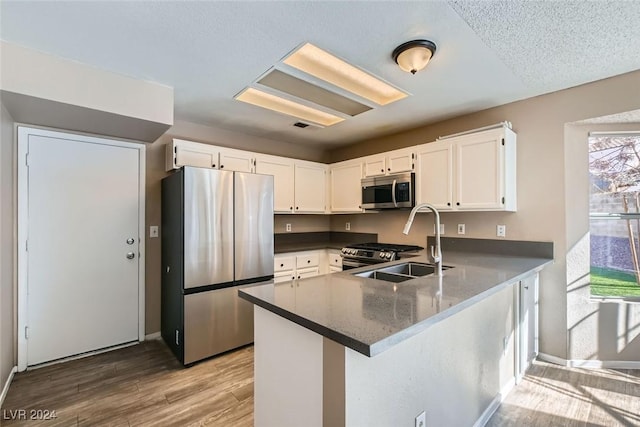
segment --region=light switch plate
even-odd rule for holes
[[[345,225],[345,230],[348,231],[350,230],[350,222],[346,222]]]
[[[159,235],[159,226],[155,226],[151,225],[149,231],[149,237],[152,238],[157,238]]]

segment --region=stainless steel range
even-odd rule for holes
[[[410,254],[414,253],[423,249],[419,246],[382,243],[362,243],[360,244],[355,244],[342,248],[341,253],[343,260],[343,271],[346,270],[365,266],[375,264],[397,260]]]

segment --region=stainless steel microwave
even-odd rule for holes
[[[399,174],[368,178],[361,179],[362,195],[362,207],[365,209],[381,209],[412,208],[415,204],[415,173],[405,173]]]

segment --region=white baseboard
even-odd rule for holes
[[[159,330],[158,332],[152,333],[145,336],[145,340],[156,340],[161,338],[161,333]]]
[[[504,385],[500,391],[494,398],[485,410],[481,415],[476,421],[472,427],[484,427],[491,418],[495,412],[515,385],[515,378],[512,378]]]
[[[617,361],[587,360],[571,359],[567,360],[543,353],[539,353],[537,357],[541,360],[563,366],[570,367],[586,368],[605,369],[640,369],[640,361]]]
[[[2,392],[0,395],[0,408],[3,404],[6,396],[15,373],[17,372],[17,366],[14,366],[11,370],[2,390]]]
[[[543,353],[538,353],[537,358],[540,360],[547,362],[552,363],[563,366],[569,366],[568,361],[564,359],[558,357]]]

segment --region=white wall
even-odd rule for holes
[[[12,369],[15,365],[14,360],[15,345],[14,334],[14,234],[13,220],[14,216],[14,180],[13,161],[14,153],[13,120],[3,105],[1,105],[0,116],[0,391],[4,385]]]

